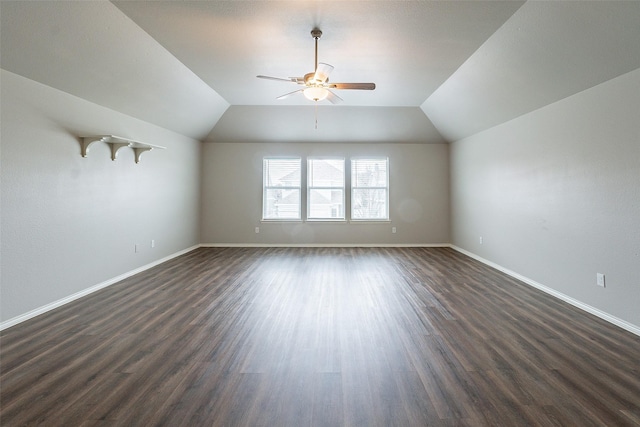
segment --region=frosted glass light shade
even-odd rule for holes
[[[319,101],[324,100],[328,95],[328,90],[322,87],[309,87],[305,89],[304,89],[303,93],[306,98],[313,101]]]

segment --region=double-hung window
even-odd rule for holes
[[[342,158],[309,158],[307,168],[307,218],[310,220],[345,220],[345,160]]]
[[[301,220],[301,158],[263,158],[263,220]]]
[[[351,220],[380,221],[389,219],[389,189],[388,158],[360,158],[356,159],[351,159]]]

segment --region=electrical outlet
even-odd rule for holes
[[[151,242],[150,246],[152,247],[150,248],[155,248],[155,240],[152,239]]]
[[[596,281],[596,283],[598,286],[605,287],[605,275],[601,273],[597,273],[596,276],[597,276]]]
[[[483,238],[481,235],[479,238],[479,242],[482,246],[483,242]]]
[[[397,230],[395,226],[393,227],[392,228],[392,233],[394,233],[395,234]]]
[[[260,229],[259,227],[255,227],[255,233],[258,234],[260,233]]]
[[[139,246],[138,244],[134,244],[134,252],[137,253],[139,252]]]

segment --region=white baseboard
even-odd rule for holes
[[[450,245],[451,248],[480,262],[481,262],[531,286],[557,298],[604,320],[630,332],[636,335],[640,336],[640,327],[624,320],[618,318],[605,312],[566,295],[515,272],[481,257],[473,253],[454,245]]]
[[[0,323],[0,331],[13,326],[54,309],[104,288],[144,271],[198,248],[199,244],[175,253],[163,258],[128,272],[80,291],[61,299],[45,305]]]
[[[290,247],[294,248],[301,247],[319,248],[328,247],[343,247],[347,248],[360,247],[369,247],[373,248],[378,247],[399,247],[397,248],[406,247],[450,247],[450,243],[422,244],[375,244],[365,243],[331,244],[307,243],[303,244],[287,243],[209,243],[202,243],[200,247],[254,247],[258,248],[279,247]]]

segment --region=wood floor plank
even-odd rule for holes
[[[640,338],[603,321],[448,248],[200,248],[0,333],[0,426],[36,425],[61,426],[211,426],[496,426],[640,426]]]
[[[344,425],[344,398],[342,384],[342,376],[340,373],[328,372],[319,372],[314,375],[314,383],[313,408],[311,421],[311,425],[320,427],[327,426],[339,426]]]

